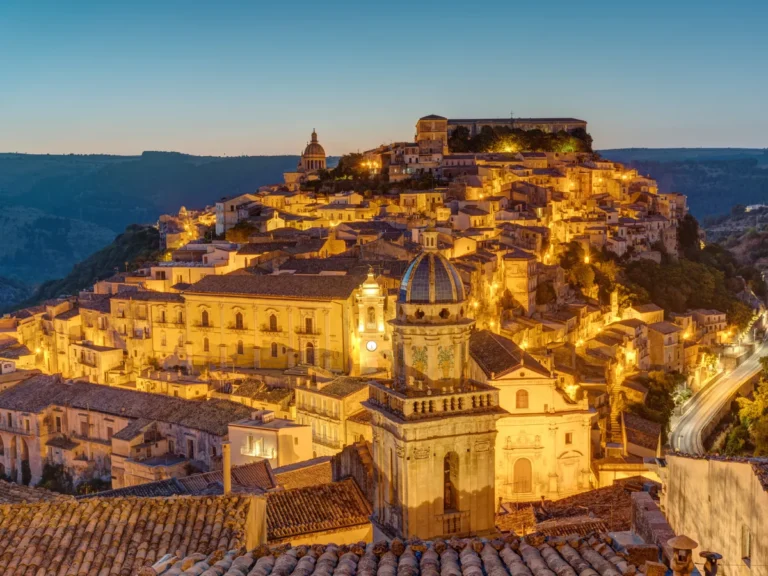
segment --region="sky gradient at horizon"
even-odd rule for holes
[[[35,2],[7,0],[0,7],[0,152],[136,154],[148,149],[212,155],[299,154],[315,127],[328,154],[336,155],[413,137],[416,118],[431,113],[452,117],[569,116],[587,120],[597,148],[638,147],[768,147],[768,2],[649,1],[641,4],[552,0],[546,3],[433,1],[376,3],[356,2],[182,2],[178,0],[121,2]]]

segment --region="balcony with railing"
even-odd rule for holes
[[[467,381],[460,386],[443,389],[425,389],[421,387],[405,387],[400,385],[396,388],[394,382],[373,381],[369,383],[370,395],[368,402],[371,406],[393,413],[407,420],[415,420],[440,416],[445,414],[503,412],[499,405],[499,391],[494,387],[474,381]]]
[[[301,326],[295,328],[295,333],[299,335],[312,336],[319,336],[321,333],[318,327],[312,326]]]
[[[241,323],[239,324],[235,322],[231,322],[227,324],[227,329],[232,331],[245,332],[249,330],[249,328],[245,323]]]
[[[333,449],[341,449],[341,442],[337,439],[333,439],[328,436],[317,435],[313,435],[313,443],[314,443]]]
[[[298,411],[313,414],[319,416],[336,420],[339,420],[339,413],[338,409],[328,408],[323,408],[320,406],[307,403],[302,403],[297,406]]]
[[[16,434],[26,436],[35,436],[34,428],[31,424],[29,429],[26,428],[26,426],[18,426],[14,424],[9,424],[6,419],[0,419],[0,431],[11,432],[9,433]]]

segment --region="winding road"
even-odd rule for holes
[[[704,388],[691,398],[686,411],[678,420],[670,435],[670,443],[673,450],[691,454],[704,454],[703,431],[717,415],[725,404],[729,402],[741,386],[749,379],[755,376],[761,370],[760,358],[768,353],[768,342],[763,341],[753,354],[730,373],[722,376]]]

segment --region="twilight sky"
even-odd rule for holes
[[[587,120],[597,148],[699,146],[768,147],[768,0],[649,0],[641,2],[550,0],[546,2],[421,0],[379,2],[320,0],[197,1],[193,0],[71,1],[1,0],[0,5],[0,152],[137,154],[144,150],[172,150],[195,154],[227,155],[300,153],[314,126],[328,154],[339,154],[412,137],[417,117],[432,113],[455,117],[572,116]]]

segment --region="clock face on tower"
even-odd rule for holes
[[[366,349],[371,352],[375,351],[377,348],[377,343],[374,341],[368,341],[366,344]]]

